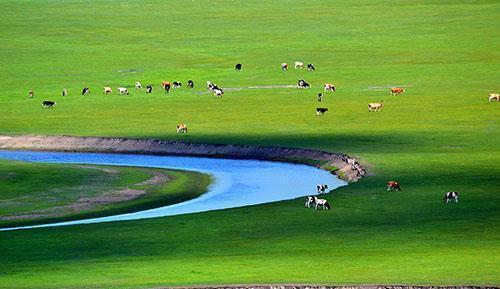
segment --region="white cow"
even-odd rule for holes
[[[379,111],[384,105],[382,100],[380,103],[369,103],[368,106],[368,110],[371,111]]]
[[[142,84],[140,82],[136,82],[135,84],[135,88],[138,89],[142,88]]]
[[[128,89],[121,87],[119,87],[118,90],[119,94],[122,95],[129,95],[129,93]]]
[[[298,62],[296,61],[294,65],[295,69],[299,68],[302,69],[304,68],[304,63],[302,62]]]
[[[496,93],[490,93],[489,96],[489,102],[494,101],[492,100],[500,101],[500,94]]]

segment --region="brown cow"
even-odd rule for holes
[[[387,184],[387,191],[401,191],[401,188],[398,182],[394,181],[389,181]]]
[[[405,92],[405,90],[404,89],[399,87],[394,87],[396,88],[390,88],[390,94],[393,95],[400,95],[400,94]]]
[[[166,90],[164,91],[168,93],[169,92],[171,87],[171,83],[168,81],[163,81],[162,83],[162,87]]]

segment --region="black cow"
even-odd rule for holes
[[[298,81],[298,88],[306,88],[310,87],[310,84],[305,81],[306,80],[301,79],[299,80]]]
[[[315,69],[314,65],[310,63],[311,64],[307,64],[307,70],[310,71],[315,71]]]
[[[192,80],[188,80],[187,83],[187,88],[193,88],[194,86],[194,82]]]
[[[42,107],[47,108],[51,108],[57,103],[53,101],[46,101],[48,100],[42,102]]]
[[[182,86],[181,82],[175,81],[173,83],[173,88],[178,88]]]
[[[328,108],[316,108],[316,114],[318,115],[322,115],[328,111]]]
[[[152,85],[150,84],[146,86],[146,93],[151,93],[153,88],[152,89]]]
[[[86,95],[90,93],[90,89],[88,87],[84,87],[82,91],[82,95]]]
[[[323,100],[323,93],[318,93],[318,102],[322,102]]]
[[[242,64],[241,63],[237,63],[235,66],[235,70],[240,71],[241,71],[242,67]]]

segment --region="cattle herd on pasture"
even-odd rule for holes
[[[309,208],[313,207],[316,209],[321,208],[325,210],[330,210],[331,206],[326,199],[322,199],[314,196],[306,196],[305,207]],[[182,87],[181,81],[161,81],[161,88],[165,93],[169,93],[172,88],[177,89]],[[219,98],[223,97],[224,93],[223,89],[211,81],[206,81],[207,88],[215,96]],[[324,97],[323,93],[331,92],[332,93],[336,92],[336,86],[332,83],[325,83],[322,92],[318,93],[318,102],[322,102]],[[444,203],[458,203],[458,192],[451,191],[444,194]],[[365,171],[355,159],[349,158],[344,161],[350,164],[353,170],[357,171],[359,175],[364,175]],[[309,72],[315,71],[316,67],[311,63],[305,64],[299,61],[294,61],[294,69],[304,69],[305,66]],[[384,106],[384,102],[382,99],[380,102],[368,103],[368,112],[379,112]],[[397,181],[389,181],[387,184],[387,191],[401,191],[401,187]],[[407,91],[400,87],[391,87],[389,90],[391,96],[398,96]],[[188,128],[186,124],[179,123],[176,128],[177,134],[188,134]],[[310,83],[303,79],[297,81],[297,89],[307,89],[311,87]],[[317,194],[322,195],[327,193],[328,185],[321,184],[317,186]],[[45,108],[52,108],[56,105],[56,101],[44,100],[41,105]],[[490,93],[488,97],[488,102],[496,101],[500,101],[500,95],[497,93]],[[316,107],[316,116],[323,116],[329,109],[325,107]],[[117,91],[119,95],[130,95],[129,90],[125,87],[118,87]],[[101,92],[106,95],[112,94],[114,90],[106,85]],[[147,93],[152,93],[153,89],[153,84],[147,84],[145,91]],[[85,86],[82,90],[81,95],[88,95],[91,89]],[[193,80],[188,80],[186,87],[190,89],[194,89],[194,84]],[[288,71],[289,67],[287,63],[281,63],[281,71]],[[244,66],[240,63],[235,64],[235,71],[241,71]],[[135,89],[143,89],[141,82],[135,82]],[[34,91],[30,90],[28,94],[29,98],[34,98]],[[65,87],[62,91],[63,96],[68,96],[68,91]]]

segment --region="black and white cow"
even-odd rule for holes
[[[173,84],[173,88],[178,88],[182,87],[182,83],[177,81],[174,81]]]
[[[328,108],[316,108],[316,115],[321,116],[328,111]]]
[[[323,100],[323,93],[318,93],[318,102],[322,102]]]
[[[118,89],[118,93],[121,95],[129,95],[129,92],[127,88],[121,87],[116,88]]]
[[[140,82],[136,82],[135,84],[135,88],[137,89],[141,89],[142,88],[142,84]]]
[[[300,88],[306,88],[310,87],[310,84],[304,80],[302,79],[298,80],[298,82],[297,87]]]
[[[320,194],[325,194],[327,189],[328,189],[328,185],[324,184],[318,184],[317,187],[317,193]]]
[[[217,88],[213,90],[212,90],[214,94],[214,96],[221,97],[222,97],[224,93],[222,89]]]
[[[187,83],[187,88],[194,88],[194,82],[192,80],[188,80]]]
[[[235,70],[237,71],[241,71],[242,69],[242,64],[241,63],[237,63],[235,66]]]
[[[288,64],[286,63],[282,63],[281,66],[282,71],[287,71],[288,69]]]
[[[67,89],[63,88],[62,92],[62,96],[67,96],[68,94],[68,93]]]
[[[317,211],[318,207],[322,207],[325,210],[329,210],[331,207],[329,203],[328,203],[326,199],[323,199],[315,198],[315,208]]]
[[[312,63],[308,63],[310,64],[307,64],[307,70],[310,71],[315,71],[315,68],[313,64]]]
[[[458,192],[452,191],[445,193],[444,198],[444,202],[447,203],[451,202],[458,203]]]
[[[313,205],[315,204],[316,197],[314,196],[306,196],[305,198],[305,202],[304,206],[307,208],[309,208]]]
[[[90,93],[90,89],[88,87],[84,87],[82,91],[82,95],[88,95]]]
[[[52,101],[49,101],[47,100],[42,102],[42,107],[47,108],[51,108],[56,105],[56,102]]]
[[[146,93],[152,93],[152,90],[153,88],[151,84],[150,84],[146,86]]]

